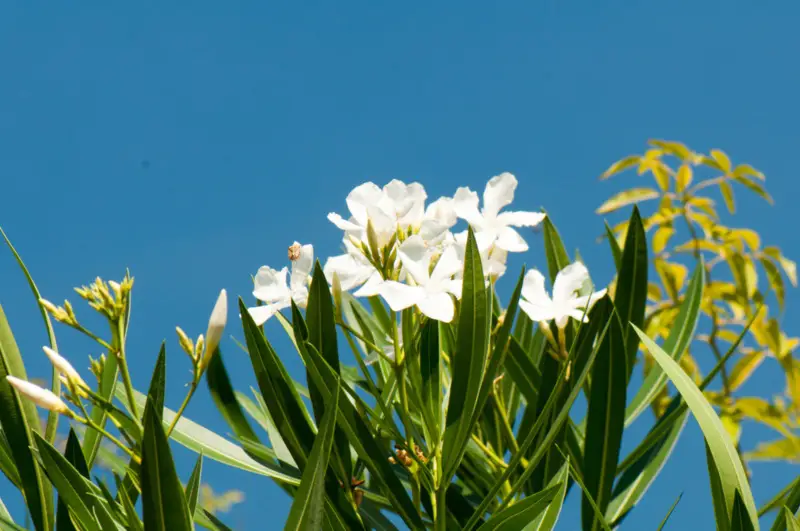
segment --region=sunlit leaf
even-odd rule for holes
[[[596,211],[598,215],[615,211],[625,206],[639,202],[657,198],[660,196],[659,191],[651,188],[635,188],[623,191],[615,195],[603,203]]]

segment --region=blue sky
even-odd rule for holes
[[[420,180],[433,198],[465,184],[480,190],[490,176],[509,170],[519,177],[518,208],[546,207],[571,249],[578,246],[598,282],[610,279],[613,264],[605,247],[594,242],[604,226],[593,210],[616,189],[635,183],[632,175],[610,183],[596,180],[611,161],[644,150],[647,138],[677,139],[700,151],[716,147],[765,171],[776,205],[769,209],[753,199],[742,205],[740,221],[762,232],[794,259],[800,255],[797,231],[787,229],[795,212],[798,105],[798,3],[702,2],[548,2],[402,4],[398,6],[372,2],[240,3],[142,3],[136,7],[87,2],[78,5],[5,3],[0,10],[0,182],[3,186],[0,222],[20,250],[45,296],[51,300],[76,299],[70,288],[99,276],[118,279],[129,266],[136,279],[131,355],[134,381],[144,388],[162,339],[168,339],[168,404],[179,404],[190,369],[175,340],[175,324],[195,335],[201,332],[219,288],[250,299],[250,277],[261,264],[284,265],[287,246],[294,240],[313,243],[322,257],[338,252],[338,232],[324,217],[329,210],[343,212],[346,192],[363,181]],[[683,490],[672,527],[710,528],[712,521],[701,436],[692,422],[649,497],[633,513],[626,528],[649,528]],[[32,375],[44,377],[49,369],[39,347],[46,342],[29,291],[9,254],[0,254],[0,297]],[[241,488],[248,499],[225,518],[239,529],[260,529],[266,516],[278,523],[288,512],[288,499],[269,481],[208,463],[207,470],[215,489]],[[797,466],[755,465],[754,492],[760,502],[800,471]],[[225,425],[204,391],[189,408],[188,415],[225,434]],[[238,389],[252,384],[247,359],[228,340],[225,357]],[[97,349],[61,327],[61,349],[78,365]],[[754,390],[771,396],[783,386],[778,370],[765,366],[754,384]],[[530,265],[545,267],[540,240],[531,235],[532,251],[523,258]],[[0,492],[16,518],[21,518],[21,503],[4,484]],[[800,310],[797,290],[788,293],[787,329]],[[187,478],[193,457],[181,450],[178,464]],[[284,347],[290,370],[299,375],[299,361]],[[575,502],[563,528],[578,522]],[[229,331],[241,338],[234,321]]]

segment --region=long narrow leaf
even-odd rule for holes
[[[532,495],[527,496],[519,502],[493,515],[485,524],[478,528],[481,531],[517,531],[536,518],[546,509],[557,494],[558,487],[554,486]]]
[[[559,518],[565,498],[569,480],[570,464],[569,457],[564,463],[558,473],[554,475],[547,487],[557,486],[558,489],[545,512],[540,515],[523,529],[523,531],[552,531],[554,528]]]
[[[306,466],[301,479],[301,483],[295,495],[284,529],[295,530],[317,529],[321,528],[324,511],[325,487],[325,475],[329,463],[339,403],[340,382],[337,378],[331,402],[327,405]]]
[[[697,266],[692,276],[677,317],[664,344],[663,349],[672,356],[674,360],[678,361],[690,343],[697,325],[705,282],[704,266],[701,261]],[[666,384],[667,375],[656,365],[649,372],[637,393],[631,401],[626,410],[625,427],[629,426],[650,404],[654,398],[658,395]]]
[[[627,357],[627,378],[630,378],[637,355],[639,340],[630,325],[642,327],[644,322],[648,282],[648,261],[647,256],[648,250],[644,226],[638,209],[635,205],[628,226],[627,234],[622,254],[614,301],[616,309],[623,324],[623,332],[625,339],[625,349]]]
[[[456,351],[452,363],[452,381],[446,419],[446,425],[442,455],[443,461],[443,472],[442,481],[445,488],[449,483],[464,454],[475,420],[475,410],[482,386],[488,353],[490,315],[481,258],[472,229],[469,229],[466,247],[461,304],[457,332]]]
[[[202,476],[203,460],[202,452],[198,457],[194,468],[185,488],[185,495],[187,502],[188,509],[190,514],[194,515],[197,507]]]
[[[33,434],[39,431],[39,418],[34,404],[28,400],[20,397],[16,390],[8,383],[6,377],[10,375],[23,379],[27,379],[21,356],[3,310],[0,305],[0,421],[19,475],[23,494],[34,525],[38,529],[50,530],[53,524],[52,495],[43,473],[34,459],[31,449],[34,443]]]
[[[193,531],[193,520],[190,514],[182,486],[177,474],[169,446],[160,417],[153,403],[148,401],[145,407],[141,471],[143,516],[144,526],[148,531]]]
[[[677,363],[642,331],[633,327],[654,359],[668,375],[694,415],[704,434],[720,476],[727,506],[732,512],[735,492],[739,490],[748,514],[754,526],[758,526],[757,511],[745,472],[740,459],[718,416],[693,381]]]
[[[89,471],[77,436],[72,428],[69,432],[65,448],[65,458],[85,478],[89,479]],[[60,494],[59,496],[56,514],[56,529],[59,531],[67,531],[75,529],[74,525],[69,514],[69,506]]]

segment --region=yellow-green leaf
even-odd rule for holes
[[[687,164],[683,164],[679,169],[676,176],[676,191],[679,193],[683,192],[691,183],[693,179],[693,173],[691,167]]]
[[[655,139],[650,139],[648,143],[659,148],[668,154],[676,156],[683,161],[687,161],[687,159],[694,159],[693,154],[690,149],[680,142],[674,141],[666,141]]]
[[[733,173],[734,176],[751,176],[763,181],[766,179],[763,173],[757,170],[748,164],[739,164],[735,169]]]
[[[766,258],[760,258],[759,260],[765,271],[770,287],[775,294],[780,309],[783,311],[785,298],[785,287],[783,279],[776,265],[770,260]]]
[[[731,170],[731,162],[729,158],[723,151],[716,149],[712,149],[710,153],[711,157],[716,161],[725,173],[729,173]]]
[[[785,438],[759,444],[753,451],[749,452],[744,455],[745,459],[756,461],[788,461],[794,463],[800,463],[800,438]]]
[[[732,391],[736,391],[751,375],[764,359],[765,355],[764,353],[759,351],[744,355],[736,364],[731,371],[728,380],[729,389]]]
[[[628,205],[642,201],[653,199],[659,197],[659,192],[651,188],[635,188],[623,191],[615,195],[602,204],[596,211],[597,215],[611,212]]]
[[[631,167],[635,165],[639,162],[641,157],[637,155],[631,155],[614,163],[601,175],[600,179],[604,180]]]
[[[734,180],[741,184],[761,197],[765,200],[770,204],[774,204],[774,201],[771,195],[767,192],[763,186],[747,177],[743,176],[734,176]]]
[[[735,205],[734,192],[730,182],[726,180],[719,181],[720,190],[722,194],[727,208],[730,213],[735,213]]]
[[[653,251],[655,253],[661,253],[664,249],[669,240],[675,233],[675,229],[670,226],[662,225],[656,231],[652,239]]]

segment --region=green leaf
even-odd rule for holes
[[[625,190],[616,194],[601,205],[596,211],[597,214],[603,214],[612,212],[628,205],[660,197],[659,191],[655,189],[644,187]]]
[[[626,348],[623,330],[618,317],[612,313],[605,318],[611,320],[610,329],[605,336],[593,365],[591,376],[592,383],[588,401],[588,405],[584,457],[584,477],[588,493],[596,503],[600,512],[604,515],[611,500],[611,496],[622,439],[628,372],[625,358]],[[594,511],[589,502],[588,496],[584,496],[582,506],[582,521],[584,530],[596,530],[602,523],[594,517]],[[635,246],[625,246],[626,253]],[[626,265],[623,259],[623,271]]]
[[[53,350],[58,352],[58,348],[54,331],[50,317],[43,305],[39,302],[42,298],[41,294],[22,258],[10,241],[5,232],[0,227],[0,233],[14,256],[27,281],[36,301],[46,329],[50,345]],[[47,423],[45,431],[45,439],[52,443],[55,441],[59,417],[58,413],[51,411],[48,415]],[[54,394],[60,395],[61,384],[58,369],[53,366],[52,373],[52,385],[51,389]]]
[[[559,234],[548,215],[543,222],[543,237],[546,257],[551,283],[555,281],[557,273],[570,264],[570,260]]]
[[[441,432],[442,414],[442,401],[441,362],[440,358],[441,346],[439,332],[439,322],[429,318],[422,327],[420,345],[421,401],[424,407],[423,411],[428,427],[428,432],[438,437]]]
[[[134,503],[128,495],[125,487],[119,477],[115,475],[115,479],[117,480],[118,491],[118,495],[125,511],[129,531],[144,531],[143,525],[138,516]]]
[[[682,492],[676,499],[673,503],[669,510],[662,521],[657,531],[662,531],[669,519],[673,513],[682,496]]]
[[[270,464],[257,462],[240,447],[208,429],[181,415],[171,434],[170,438],[185,447],[197,453],[203,453],[204,457],[232,467],[272,478],[281,483],[291,485],[299,485],[299,475]],[[165,407],[162,423],[165,429],[170,425],[175,416],[175,411]],[[138,391],[134,391],[136,403],[140,407],[144,407],[147,398]],[[120,389],[117,393],[119,399],[125,399],[124,391]]]
[[[537,403],[538,395],[541,384],[542,375],[540,373],[538,368],[522,347],[517,339],[513,338],[510,343],[509,348],[509,355],[506,360],[505,369],[529,405]]]
[[[691,410],[702,430],[716,466],[719,472],[726,505],[729,511],[733,508],[735,490],[739,489],[749,516],[754,526],[758,525],[757,512],[747,478],[740,459],[718,416],[693,381],[678,364],[641,330],[634,328],[653,358],[669,377]]]
[[[638,208],[634,206],[630,220],[622,256],[615,294],[614,304],[623,326],[623,336],[625,340],[625,352],[627,357],[626,368],[626,381],[630,379],[637,356],[639,343],[638,336],[631,330],[631,325],[643,326],[647,298],[648,276],[648,250],[644,226]]]
[[[553,487],[557,485],[558,489],[545,512],[541,514],[523,529],[523,531],[551,531],[555,526],[559,518],[566,495],[569,480],[570,460],[568,457],[564,462],[561,468],[550,480],[548,487]]]
[[[152,375],[148,392],[148,398],[152,403],[155,410],[161,417],[163,414],[165,395],[166,375],[166,361],[165,342],[162,343]]]
[[[475,410],[482,386],[488,353],[490,329],[490,318],[489,305],[480,255],[473,231],[470,227],[466,245],[461,303],[457,330],[456,351],[452,359],[452,381],[446,419],[443,449],[443,467],[442,485],[448,485],[464,454],[475,420]]]
[[[642,156],[636,155],[630,155],[612,164],[601,176],[601,180],[604,180],[617,173],[621,172],[638,164]]]
[[[306,322],[308,329],[308,340],[318,351],[337,374],[341,375],[337,339],[336,320],[333,301],[329,285],[319,261],[316,261],[309,292],[306,314]],[[339,472],[340,480],[347,481],[352,475],[352,468],[350,447],[344,434],[335,428],[334,443],[335,467]],[[316,421],[320,423],[325,411],[325,403],[321,400],[312,383],[309,381],[309,390]]]
[[[74,466],[40,435],[35,433],[35,442],[44,467],[50,480],[57,491],[60,499],[67,505],[75,523],[79,524],[79,528],[91,531],[95,530],[100,531],[101,527],[97,521],[94,512],[95,505],[99,502],[101,496],[98,488],[82,475],[80,471]]]
[[[704,265],[701,261],[696,267],[691,279],[676,319],[664,344],[664,350],[669,353],[674,360],[678,361],[688,347],[697,326],[705,283]],[[661,391],[666,384],[667,376],[658,366],[653,366],[626,410],[625,426],[629,427],[641,413],[646,410],[653,400]]]
[[[788,531],[800,531],[800,520],[792,514],[790,510],[785,507],[783,507],[779,515],[779,519],[781,520],[784,527],[782,527]]]
[[[735,494],[730,527],[731,531],[755,531],[759,529],[757,519],[755,523],[752,521],[740,493],[737,488]]]
[[[65,449],[65,459],[83,476],[89,480],[89,471],[78,439],[74,429],[70,428]],[[56,529],[59,531],[67,531],[75,529],[69,514],[69,507],[61,495],[57,501],[56,521]]]
[[[323,520],[325,493],[325,475],[328,467],[336,424],[336,420],[339,404],[340,382],[337,376],[333,391],[332,402],[328,403],[301,479],[301,483],[295,495],[284,529],[306,530],[321,529]]]
[[[594,510],[594,522],[598,524],[605,531],[611,531],[610,527],[604,518],[603,514],[590,494],[580,475],[576,470],[573,464],[568,461],[570,466],[571,475],[574,480],[582,490],[585,502]]]
[[[612,254],[617,272],[619,273],[621,265],[622,257],[622,250],[621,250],[617,239],[609,225],[605,222],[606,235]]]
[[[783,507],[772,526],[770,531],[786,531],[787,527],[786,520],[781,515],[785,510],[793,514],[800,508],[800,475],[797,478],[778,494],[775,498],[781,502],[777,507]],[[759,516],[766,512],[765,509],[771,506],[774,502],[768,502],[765,507],[759,510]]]
[[[141,472],[143,519],[145,529],[169,531],[193,530],[193,521],[188,508],[183,488],[177,474],[161,419],[152,402],[145,404]]]
[[[11,454],[19,474],[23,494],[34,525],[38,529],[52,529],[53,522],[52,505],[52,495],[41,470],[34,459],[31,449],[34,443],[33,436],[39,429],[39,418],[34,403],[20,396],[5,378],[10,375],[27,380],[25,369],[16,343],[1,305],[0,308],[0,421],[9,445]]]
[[[202,475],[203,462],[203,454],[199,454],[194,468],[185,488],[185,496],[190,514],[194,515],[196,511],[197,507]]]
[[[530,522],[538,517],[549,505],[556,496],[559,488],[554,486],[532,495],[527,496],[520,501],[503,510],[496,513],[483,525],[479,527],[479,531],[517,531]]]
[[[383,485],[384,490],[394,509],[411,528],[423,527],[421,519],[405,488],[396,475],[388,461],[385,450],[380,446],[368,423],[359,412],[365,410],[367,405],[354,393],[338,399],[339,406],[338,425],[345,433],[351,445],[369,470],[372,481],[376,481]],[[336,374],[333,370],[309,342],[301,352],[307,357],[305,361],[311,377],[321,392],[325,401],[330,402],[335,389]],[[340,393],[344,393],[345,389],[340,389]]]
[[[237,437],[255,442],[260,442],[259,438],[247,420],[237,399],[225,367],[221,350],[211,358],[208,366],[206,379],[211,396],[220,412]]]
[[[613,493],[613,498],[606,512],[606,520],[616,526],[642,498],[665,465],[681,434],[688,418],[688,412],[683,412],[677,422],[670,422],[671,426],[669,431],[652,447],[628,468],[627,467],[615,486]],[[664,421],[667,417],[663,415],[659,422]]]

